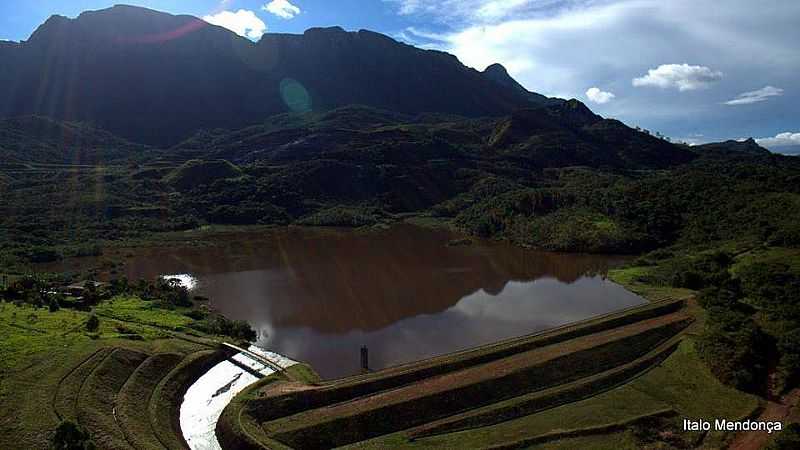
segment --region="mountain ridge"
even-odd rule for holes
[[[454,55],[408,46],[382,34],[366,30],[350,32],[338,27],[309,29],[303,34],[265,34],[257,44],[192,16],[169,14],[138,7],[120,5],[102,10],[85,12],[73,19],[53,15],[33,32],[27,41],[0,47],[0,100],[0,117],[40,115],[70,122],[87,122],[130,140],[151,145],[172,146],[201,129],[240,128],[257,123],[267,117],[293,110],[328,110],[354,103],[411,114],[430,112],[476,117],[505,115],[519,108],[554,101],[522,90],[507,80],[502,82],[461,64]]]

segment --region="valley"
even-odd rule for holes
[[[0,44],[0,448],[85,450],[89,449],[478,448],[712,449],[743,445],[791,445],[797,438],[797,389],[800,375],[800,158],[771,152],[753,138],[691,145],[595,113],[579,99],[559,99],[528,91],[499,63],[478,72],[443,51],[422,49],[372,31],[314,27],[302,34],[266,33],[257,42],[197,18],[129,6],[116,6],[71,17],[53,15],[25,41]],[[777,414],[786,419],[787,431],[771,436],[682,430],[683,420],[746,419]]]

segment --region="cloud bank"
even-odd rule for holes
[[[267,30],[266,24],[252,11],[241,9],[235,12],[227,11],[222,11],[216,14],[204,16],[203,19],[210,24],[220,26],[232,31],[240,36],[255,40],[259,39]]]
[[[288,0],[273,0],[262,7],[263,10],[284,19],[291,19],[301,13],[301,9],[297,6],[293,4]]]
[[[775,137],[757,139],[757,142],[761,145],[770,148],[777,147],[796,146],[800,146],[800,132],[792,133],[794,132],[785,132],[777,134]]]

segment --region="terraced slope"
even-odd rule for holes
[[[275,438],[297,448],[324,448],[343,445],[417,425],[489,403],[568,382],[609,369],[639,356],[673,336],[689,324],[684,316],[673,320],[655,319],[630,326],[523,353],[491,363],[432,378],[401,388],[386,391],[323,408],[311,410],[266,424],[265,428],[275,434]]]
[[[190,353],[159,353],[151,354],[122,347],[104,347],[91,354],[82,362],[64,375],[55,391],[52,408],[60,420],[69,420],[78,423],[89,431],[97,445],[100,449],[151,450],[175,449],[180,450],[186,449],[177,420],[177,414],[186,388],[209,368],[230,354],[227,350],[203,350]]]
[[[426,424],[408,431],[410,437],[415,439],[491,425],[538,412],[557,406],[586,398],[621,384],[636,375],[666,359],[677,347],[677,339],[671,339],[646,355],[627,364],[569,383],[515,397],[505,401],[496,402],[484,407],[475,409]]]
[[[239,415],[225,414],[218,427],[218,434],[226,436],[248,436],[247,442],[240,442],[242,448],[258,447],[252,436],[260,436],[261,442],[280,443],[293,448],[328,448],[350,444],[408,429],[412,436],[425,436],[499,422],[591,396],[625,382],[665,358],[674,349],[680,333],[693,321],[681,301],[669,301],[641,307],[537,335],[515,339],[478,349],[316,386],[285,382],[273,382],[252,398]],[[231,427],[239,427],[246,422],[251,432],[228,432]],[[261,425],[257,433],[252,432],[253,423]]]
[[[684,302],[671,300],[636,307],[631,309],[560,327],[544,332],[503,341],[490,345],[394,367],[365,375],[359,375],[329,382],[310,390],[303,384],[284,385],[267,393],[264,399],[252,402],[250,407],[262,421],[283,417],[314,407],[320,407],[381,391],[402,386],[428,378],[487,363],[526,351],[566,341],[575,338],[675,312],[684,307]]]
[[[69,420],[75,422],[78,420],[78,396],[86,380],[99,364],[107,358],[110,353],[114,351],[114,348],[102,348],[91,355],[79,365],[72,369],[59,383],[53,401],[53,407],[56,414],[60,420]]]
[[[90,431],[95,442],[99,448],[111,450],[128,450],[132,448],[129,444],[117,423],[115,413],[115,402],[117,394],[137,367],[148,357],[146,354],[126,349],[116,349],[97,366],[86,379],[78,397],[78,421]]]
[[[157,385],[183,359],[183,355],[172,353],[152,355],[137,368],[119,392],[116,403],[117,407],[116,414],[119,425],[128,442],[138,450],[160,450],[164,448],[158,440],[152,426],[146,407],[149,403]]]

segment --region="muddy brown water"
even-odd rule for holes
[[[335,378],[360,372],[360,347],[368,346],[370,369],[378,369],[530,333],[639,304],[645,301],[605,278],[607,270],[624,262],[620,257],[557,254],[522,249],[508,244],[478,241],[466,246],[447,246],[448,242],[459,237],[449,232],[403,225],[380,231],[357,231],[303,228],[220,235],[212,246],[145,248],[130,253],[124,270],[129,279],[154,278],[161,275],[189,274],[197,280],[196,294],[209,297],[212,306],[230,318],[248,320],[259,333],[258,346],[310,364],[325,378]]]

